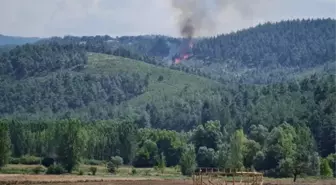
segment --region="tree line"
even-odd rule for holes
[[[115,120],[94,122],[83,122],[73,119],[67,119],[54,122],[43,121],[27,123],[11,120],[1,120],[0,125],[0,168],[17,158],[28,156],[35,156],[45,158],[51,158],[63,167],[69,173],[84,159],[104,161],[109,162],[113,156],[121,159],[123,163],[137,167],[152,167],[161,165],[169,167],[180,166],[182,174],[189,175],[198,167],[204,167],[240,169],[250,169],[264,172],[266,176],[275,177],[295,177],[299,175],[322,176],[330,177],[335,174],[336,154],[331,154],[325,157],[321,157],[318,152],[316,143],[309,128],[305,126],[293,126],[285,122],[271,129],[265,127],[261,125],[253,125],[246,131],[239,129],[232,133],[227,132],[226,128],[218,121],[208,121],[199,125],[193,130],[189,132],[179,132],[167,130],[144,128],[139,128],[129,120]]]

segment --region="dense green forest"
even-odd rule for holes
[[[167,61],[183,40],[163,36],[113,37],[105,36],[52,38],[41,40],[35,44],[27,44],[0,50],[0,116],[2,120],[0,126],[0,167],[9,162],[14,163],[15,159],[31,156],[56,158],[69,172],[81,159],[92,160],[108,160],[113,156],[121,156],[125,163],[140,167],[155,166],[163,155],[168,166],[180,165],[183,173],[188,175],[194,167],[252,168],[274,177],[286,177],[301,174],[330,176],[330,170],[335,170],[336,116],[336,93],[335,76],[332,72],[335,68],[335,19],[285,21],[274,24],[266,24],[234,33],[195,41],[194,56],[180,65],[168,65]],[[74,157],[67,162],[68,155]]]
[[[59,37],[39,41],[39,43],[45,43],[56,42],[60,44],[79,44],[90,52],[95,52],[118,55],[147,62],[152,64],[164,66],[169,66],[173,69],[182,70],[189,73],[206,76],[219,81],[226,82],[267,84],[268,83],[283,82],[300,75],[322,71],[333,73],[336,69],[334,63],[335,59],[336,27],[336,21],[333,19],[305,19],[301,20],[293,20],[262,24],[255,27],[228,34],[219,35],[211,38],[195,38],[193,52],[193,57],[179,65],[170,65],[173,55],[177,53],[179,45],[183,42],[182,40],[163,36],[151,36],[121,37],[114,38],[107,36],[101,36],[81,37],[67,36],[63,38]]]

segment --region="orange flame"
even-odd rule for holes
[[[179,57],[174,59],[174,63],[176,64],[181,63],[182,60],[184,60],[188,59],[191,55],[185,52],[187,52],[187,51],[183,49],[182,48],[181,55]],[[188,49],[192,49],[193,48],[193,44],[191,40],[190,40],[187,46],[190,48]]]

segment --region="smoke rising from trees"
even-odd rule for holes
[[[264,0],[208,0],[171,0],[172,7],[173,7],[178,17],[178,24],[180,31],[181,36],[191,38],[194,36],[198,36],[202,33],[208,32],[212,32],[216,30],[216,26],[220,20],[226,17],[221,17],[221,13],[226,11],[233,10],[238,13],[242,18],[246,19],[252,16],[256,10],[256,5],[261,4]]]

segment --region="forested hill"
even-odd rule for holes
[[[0,143],[0,168],[8,162],[15,163],[20,156],[20,163],[36,158],[28,156],[54,157],[69,173],[82,158],[108,161],[118,155],[128,164],[138,167],[152,167],[160,163],[170,166],[181,165],[181,173],[190,175],[196,165],[203,167],[230,168],[252,168],[274,177],[288,177],[299,174],[332,176],[332,169],[336,173],[335,129],[336,93],[335,76],[316,69],[322,66],[310,66],[317,72],[304,70],[304,75],[281,82],[262,85],[223,82],[219,79],[213,79],[199,68],[190,68],[176,65],[186,72],[171,69],[156,65],[159,59],[148,55],[132,54],[131,50],[114,44],[100,45],[99,37],[91,37],[93,44],[71,42],[65,43],[56,41],[18,46],[8,51],[3,51],[0,55]],[[93,51],[110,54],[99,54],[86,51]],[[34,164],[40,164],[40,158],[36,159]],[[9,160],[10,152],[14,158]]]
[[[33,43],[39,40],[41,38],[33,37],[22,37],[12,36],[8,36],[0,34],[0,46],[5,45],[20,45],[28,43]]]
[[[294,73],[299,74],[307,70],[313,69],[317,67],[326,67],[325,71],[333,65],[327,65],[335,62],[336,25],[336,21],[331,19],[318,19],[316,20],[304,20],[284,21],[277,23],[268,23],[234,33],[225,35],[220,35],[216,37],[204,39],[195,44],[194,52],[197,57],[201,59],[208,58],[205,62],[210,65],[202,68],[223,77],[222,73],[230,75],[236,74],[241,75],[240,81],[248,82],[269,82],[280,81],[283,77]]]
[[[336,41],[335,36],[336,21],[333,19],[309,19],[307,20],[293,20],[262,24],[255,27],[231,33],[210,38],[198,39],[194,41],[193,57],[186,61],[184,61],[180,64],[171,66],[171,68],[182,70],[186,72],[206,76],[224,82],[230,82],[266,84],[277,82],[283,82],[296,77],[321,71],[332,73],[335,69],[335,45]],[[63,38],[56,38],[41,40],[40,43],[56,42],[60,44],[79,44],[88,51],[109,54],[113,54],[144,61],[156,65],[168,66],[170,60],[178,51],[178,47],[181,43],[180,39],[153,35],[155,36],[120,37],[114,38],[107,36],[77,37],[68,36]]]
[[[261,125],[269,130],[283,123],[288,123],[295,126],[307,126],[314,135],[320,152],[324,156],[336,151],[331,146],[335,141],[335,106],[336,99],[335,76],[322,73],[307,76],[297,80],[261,86],[256,85],[228,84],[222,84],[216,81],[194,75],[117,56],[91,53],[85,53],[83,48],[76,45],[60,45],[55,43],[42,45],[24,45],[2,54],[0,58],[0,117],[5,118],[10,118],[18,120],[52,120],[68,118],[77,118],[83,121],[107,120],[112,119],[130,120],[140,127],[160,128],[178,130],[191,130],[197,126],[211,120],[219,120],[223,131],[231,133],[238,128],[242,128],[247,131],[253,126]]]

